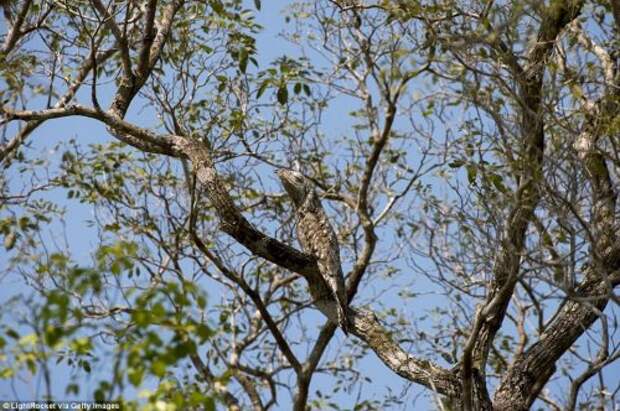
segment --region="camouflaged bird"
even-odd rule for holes
[[[336,303],[338,322],[343,331],[348,335],[349,327],[349,321],[346,314],[347,310],[347,298],[345,284],[341,266],[338,240],[311,181],[295,170],[282,169],[276,172],[293,203],[297,217],[297,233],[298,239],[304,251],[316,257],[320,273],[332,292],[332,296]]]

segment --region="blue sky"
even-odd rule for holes
[[[53,162],[58,162],[59,152],[53,151],[55,146],[73,137],[80,145],[85,146],[92,143],[102,143],[111,140],[105,128],[98,122],[83,118],[50,120],[37,129],[29,138],[32,143],[27,152]],[[45,237],[50,239],[64,229],[73,258],[78,262],[90,264],[91,254],[99,242],[94,231],[86,222],[94,217],[90,206],[66,199],[66,191],[54,190],[44,196],[66,207],[66,223],[63,227],[59,222],[55,222],[46,228]],[[265,28],[257,37],[258,57],[261,69],[267,67],[269,63],[284,55],[295,57],[300,55],[299,50],[279,36],[287,24],[281,10],[289,3],[285,1],[264,2],[261,12],[257,12],[257,21]],[[366,399],[381,399],[385,393],[391,392],[400,397],[401,391],[410,385],[385,367],[372,353],[359,362],[359,371],[373,380],[360,385]],[[41,399],[45,392],[40,374],[28,377],[25,373],[22,381],[0,379],[0,400],[28,400]],[[342,120],[347,118],[349,107],[344,103],[330,110],[325,115],[326,129],[333,133],[345,132],[351,123]],[[64,390],[76,372],[64,364],[52,366],[53,394],[59,399],[67,398]],[[2,279],[3,285],[0,289],[0,302],[14,295],[23,293],[26,288],[21,277],[15,272]],[[334,379],[316,374],[311,387],[311,394],[317,391],[328,392]],[[97,384],[96,376],[84,378],[83,373],[79,377],[84,390],[76,399],[85,399]],[[135,108],[141,106],[137,103],[128,115],[128,119],[148,126],[149,110],[137,112]],[[356,394],[341,393],[334,400],[344,407],[354,407]],[[13,322],[16,313],[3,309],[3,321],[26,333],[31,331]],[[15,188],[21,187],[21,179],[29,177],[19,174],[14,166],[9,171],[9,180]],[[414,386],[405,392],[404,401],[409,404],[422,391],[422,387]],[[325,321],[319,313],[308,314],[309,323],[319,326]],[[341,332],[331,342],[331,349],[336,349],[345,341]],[[279,409],[288,409],[290,400],[284,396],[279,399]],[[8,254],[0,253],[0,266],[6,266]],[[425,409],[429,404],[423,399],[416,402],[418,409]],[[88,102],[88,91],[83,90],[79,94]],[[413,313],[422,308],[421,304],[415,307],[407,307]],[[106,88],[99,97],[106,102]],[[0,33],[4,33],[6,29],[0,26]],[[363,300],[364,292],[358,299]],[[304,353],[300,353],[300,358],[304,358]],[[126,394],[132,396],[130,389]]]
[[[372,378],[372,383],[366,383],[362,386],[364,397],[380,399],[390,391],[400,397],[403,392],[406,410],[422,410],[432,408],[427,396],[418,397],[424,390],[419,386],[409,384],[386,368],[373,353],[360,360],[358,371]],[[31,137],[33,144],[29,151],[53,158],[55,153],[49,152],[54,145],[73,137],[81,144],[109,141],[109,137],[104,127],[94,121],[78,118],[51,121],[39,128]],[[298,56],[300,52],[278,35],[287,26],[281,9],[290,3],[286,1],[275,0],[263,3],[262,10],[257,14],[258,22],[266,28],[257,36],[258,59],[263,69],[268,63],[283,55]],[[92,211],[88,205],[65,201],[66,193],[58,190],[51,193],[52,198],[67,206],[67,234],[73,256],[88,262],[91,252],[98,242],[91,228],[87,228],[86,221],[92,218]],[[40,376],[35,376],[32,380],[17,384],[6,380],[0,380],[0,399],[15,399],[15,394],[24,400],[40,398],[43,392],[40,388]],[[416,291],[425,295],[415,299],[413,304],[398,308],[414,319],[436,303],[432,285],[421,278],[415,280]],[[324,129],[337,133],[346,131],[352,121],[346,121],[349,107],[345,104],[333,106],[326,114]],[[60,399],[64,398],[64,388],[70,380],[71,369],[65,366],[56,366],[53,370],[54,392]],[[23,291],[23,283],[16,273],[3,279],[0,291],[0,302],[12,295]],[[317,375],[311,386],[311,392],[322,391],[326,393],[334,382],[331,378]],[[355,394],[342,393],[334,399],[344,407],[354,406]],[[137,113],[134,109],[128,118],[148,125],[148,112]],[[620,369],[617,364],[607,369],[605,376],[611,380],[620,378]],[[11,183],[18,186],[21,177],[14,168],[9,170]],[[332,342],[331,349],[336,349],[345,339],[340,331]],[[323,318],[317,313],[308,316],[310,322],[320,324]],[[360,301],[373,297],[373,290],[365,290],[362,294]],[[281,397],[278,409],[289,409],[286,397]],[[11,321],[11,313],[1,309],[2,321]],[[51,236],[62,227],[52,225],[46,235]],[[0,266],[5,266],[7,256],[0,252]],[[384,296],[388,302],[397,295],[393,292]],[[0,27],[0,34],[6,30]],[[349,340],[354,344],[358,342]]]

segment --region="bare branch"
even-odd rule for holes
[[[22,27],[27,16],[29,10],[33,0],[24,1],[18,14],[15,20],[11,26],[8,32],[1,50],[2,54],[7,54],[11,52],[16,45],[19,40],[23,35]],[[9,7],[7,4],[5,7]]]
[[[103,17],[104,23],[111,31],[115,38],[120,51],[124,75],[127,77],[132,77],[131,60],[130,61],[129,47],[126,36],[121,31],[114,19],[114,18],[100,0],[91,0],[91,1],[96,9]]]

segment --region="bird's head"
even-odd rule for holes
[[[288,169],[281,169],[276,172],[284,188],[287,193],[291,198],[295,206],[297,207],[301,206],[309,194],[310,195],[313,191],[313,186],[310,180],[303,176],[300,172]]]

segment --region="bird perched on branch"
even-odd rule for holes
[[[298,239],[304,251],[316,257],[321,276],[330,288],[335,305],[338,322],[343,331],[348,334],[350,324],[346,314],[348,303],[340,259],[339,244],[335,233],[323,208],[320,200],[314,188],[313,183],[299,172],[282,168],[277,174],[293,203],[297,219],[297,233]]]

